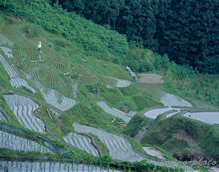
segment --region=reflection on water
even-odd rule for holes
[[[19,172],[28,171],[37,172],[41,171],[50,172],[70,172],[68,171],[76,172],[74,171],[81,172],[110,172],[114,171],[116,172],[118,170],[106,169],[105,168],[98,166],[96,166],[92,164],[89,165],[85,164],[70,163],[52,162],[30,162],[24,161],[26,162],[7,161],[0,161],[0,171],[8,171]]]
[[[39,88],[43,95],[43,96],[47,102],[49,104],[53,106],[62,111],[64,111],[71,108],[72,107],[76,104],[76,101],[73,99],[68,98],[66,97],[60,92],[45,86],[39,81],[35,79],[32,79],[32,82]]]
[[[183,115],[183,116],[199,121],[209,124],[219,124],[219,111],[215,112],[188,112],[184,114]]]

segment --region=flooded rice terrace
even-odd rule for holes
[[[119,171],[111,169],[108,169],[91,164],[91,165],[84,164],[70,163],[51,162],[26,162],[28,161],[22,162],[3,161],[0,161],[0,172],[4,172],[8,171],[13,172],[42,172],[40,171],[49,172],[119,172]]]

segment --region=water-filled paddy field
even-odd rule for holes
[[[172,162],[161,162],[149,159],[143,155],[135,152],[132,147],[130,143],[123,137],[115,134],[109,133],[103,130],[92,127],[87,126],[76,123],[73,123],[73,126],[77,132],[84,133],[90,133],[96,135],[100,140],[102,142],[106,145],[109,150],[109,152],[110,156],[114,159],[118,159],[119,160],[132,162],[137,161],[147,160],[148,163],[152,163],[158,165],[170,167],[174,167],[185,168],[187,172],[188,171],[194,171],[191,167],[187,166],[179,165],[180,164],[175,164]]]
[[[219,111],[215,112],[188,112],[182,115],[185,117],[189,117],[188,118],[203,122],[209,124],[219,124]]]
[[[49,104],[62,111],[65,111],[69,109],[74,106],[77,102],[73,99],[65,97],[61,92],[55,90],[45,86],[39,81],[35,79],[36,80],[32,80],[35,85],[39,88],[43,95],[43,96],[47,102]]]
[[[137,86],[141,89],[145,89],[150,92],[155,99],[159,102],[160,102],[165,106],[175,106],[188,107],[192,107],[192,104],[187,101],[176,95],[170,94],[166,92],[159,87],[159,85],[146,83],[136,83]]]
[[[63,137],[66,142],[71,144],[73,146],[78,148],[82,150],[85,150],[86,152],[95,156],[98,156],[98,152],[97,151],[91,143],[91,139],[88,137],[74,133],[69,133],[68,135]]]
[[[23,86],[30,90],[34,93],[36,92],[36,90],[28,84],[28,82],[24,79],[19,77],[19,76],[13,67],[9,64],[5,58],[5,57],[0,54],[0,59],[5,69],[8,73],[10,77],[10,80],[9,80],[11,84],[13,87],[17,87],[18,88]]]
[[[13,150],[25,151],[33,151],[43,153],[52,153],[52,151],[46,147],[34,141],[30,140],[20,137],[17,136],[0,130],[0,148],[5,148]]]
[[[33,114],[33,111],[37,109],[39,105],[32,100],[31,99],[24,96],[16,95],[4,95],[5,99],[7,103],[10,107],[13,112],[18,119],[21,124],[22,125],[26,128],[43,133],[45,133],[44,124],[44,123]]]
[[[11,40],[4,35],[0,33],[0,45],[2,45],[13,46],[14,44]]]
[[[155,118],[160,114],[162,114],[171,110],[175,110],[177,111],[170,114],[169,114],[165,117],[169,117],[175,114],[180,111],[180,108],[165,107],[161,108],[157,108],[153,109],[150,110],[150,109],[143,113],[145,116],[153,119],[157,119]]]
[[[0,172],[8,171],[19,172],[31,171],[32,172],[38,172],[42,171],[49,172],[118,172],[118,170],[107,169],[102,167],[97,166],[93,164],[88,165],[86,164],[69,163],[51,162],[30,162],[26,161],[24,162],[0,161]]]
[[[108,106],[105,102],[101,101],[96,103],[99,105],[97,106],[100,106],[105,112],[110,114],[116,117],[118,117],[122,119],[126,122],[128,123],[131,119],[131,117],[126,115],[126,113],[120,111],[112,108]],[[133,115],[132,112],[131,115]]]

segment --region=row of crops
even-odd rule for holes
[[[63,62],[59,62],[57,61],[51,60],[52,63],[55,67],[57,69],[63,72],[63,73],[68,72],[69,72],[68,69],[68,64]]]
[[[80,76],[80,81],[85,85],[90,85],[94,84],[98,82],[98,79],[92,76]]]
[[[55,90],[45,86],[39,81],[35,79],[32,80],[32,81],[41,92],[47,103],[62,111],[68,110],[69,109],[73,107],[77,102],[73,99],[65,97],[61,92]]]
[[[14,41],[16,41],[20,46],[22,50],[25,54],[27,54],[28,58],[29,56],[32,61],[38,61],[43,59],[42,55],[40,53],[37,48],[23,37],[17,30],[17,28],[20,26],[18,25],[15,24],[11,25],[5,25],[4,29],[2,31],[6,34],[11,36],[9,37],[13,37]]]
[[[69,133],[67,136],[63,137],[66,142],[71,144],[73,146],[78,148],[82,150],[85,150],[86,152],[95,156],[98,156],[98,152],[97,151],[91,143],[91,139],[88,137],[74,133]]]
[[[0,148],[4,148],[13,150],[18,151],[26,151],[24,152],[31,151],[43,153],[54,153],[51,150],[44,146],[34,141],[30,140],[14,135],[7,132],[3,131],[0,130]]]
[[[88,71],[84,69],[83,69],[80,67],[74,65],[73,68],[75,72],[83,76],[93,76],[89,73],[88,72]]]
[[[29,86],[28,82],[24,79],[19,77],[19,76],[15,70],[7,61],[4,56],[0,54],[0,59],[3,65],[10,77],[10,80],[9,80],[12,86],[15,87],[19,88],[20,87],[25,87],[30,90],[34,93],[37,91],[33,88],[34,87]]]
[[[16,65],[18,65],[22,63],[24,61],[25,57],[19,52],[15,50],[14,49],[12,53],[13,57],[12,59],[11,57],[11,62]]]
[[[12,41],[7,37],[1,33],[0,34],[0,45],[13,46],[14,45],[13,41]]]
[[[0,161],[0,171],[17,171],[22,172],[26,171],[37,172],[41,171],[50,172],[93,172],[119,172],[116,170],[108,169],[103,167],[97,166],[94,164],[87,165],[87,164],[68,163],[58,162],[27,162],[29,161],[22,162],[4,161]]]
[[[26,68],[24,69],[25,73],[26,73],[30,76],[31,76],[32,79],[37,79],[38,77],[37,72],[39,68],[39,65],[35,64],[31,64],[33,63],[29,64],[28,64]],[[29,79],[31,78],[27,76],[27,79]]]
[[[19,77],[17,73],[13,67],[8,63],[4,56],[0,54],[0,59],[4,67],[8,74],[9,74],[10,78],[15,78]]]
[[[60,56],[53,52],[48,48],[48,52],[47,50],[44,54],[49,58],[54,61],[61,62],[62,62],[62,58]],[[45,48],[47,48],[46,46]]]
[[[32,111],[34,111],[38,108],[38,104],[37,104],[32,100],[26,97],[18,95],[4,95],[5,99],[7,103],[18,119],[21,124],[22,125],[26,128],[30,129],[31,130],[37,131],[41,133],[45,133],[44,124],[40,119],[36,118]]]
[[[90,133],[95,135],[106,145],[109,150],[109,152],[110,156],[114,159],[125,161],[133,162],[136,161],[140,161],[144,159],[145,158],[141,156],[133,151],[132,147],[128,141],[122,137],[115,134],[109,133],[105,131],[95,128],[75,123],[73,125],[76,131],[82,133]]]
[[[77,98],[78,97],[78,93],[77,95],[79,88],[79,82],[77,81],[72,80],[68,79],[65,77],[64,80],[67,91],[71,96]]]
[[[109,152],[110,156],[114,159],[131,162],[146,160],[147,160],[147,163],[151,163],[157,165],[169,167],[175,168],[173,167],[183,168],[187,171],[194,171],[191,167],[177,164],[177,163],[166,161],[168,162],[163,162],[151,160],[146,157],[143,155],[136,153],[133,149],[130,143],[123,137],[115,134],[109,133],[103,130],[92,127],[87,126],[76,123],[73,123],[73,126],[77,132],[84,133],[90,133],[96,135],[100,140],[102,142],[106,145],[109,150]]]
[[[100,75],[96,75],[99,81],[101,81],[107,88],[111,88],[114,86],[110,85],[110,79],[102,76]]]
[[[58,88],[60,87],[59,80],[59,79],[56,75],[56,70],[55,72],[52,68],[48,66],[42,65],[39,70],[42,71],[40,77],[40,78],[42,77],[43,79],[40,80],[42,81],[42,80],[46,83],[45,84],[49,86],[49,87]]]
[[[127,115],[126,114],[126,113],[120,111],[112,108],[108,106],[105,102],[101,101],[96,103],[99,105],[97,106],[100,106],[105,112],[110,114],[116,117],[118,117],[122,119],[127,123],[131,120],[131,117]]]
[[[88,70],[82,69],[82,67],[76,66],[74,65],[73,67],[74,71],[80,75],[79,78],[80,81],[85,85],[91,85],[97,83],[99,80],[91,74],[90,74]]]

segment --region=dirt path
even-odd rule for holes
[[[139,78],[140,77],[139,81],[143,83],[164,83],[165,82],[163,76],[156,74],[138,74]]]

